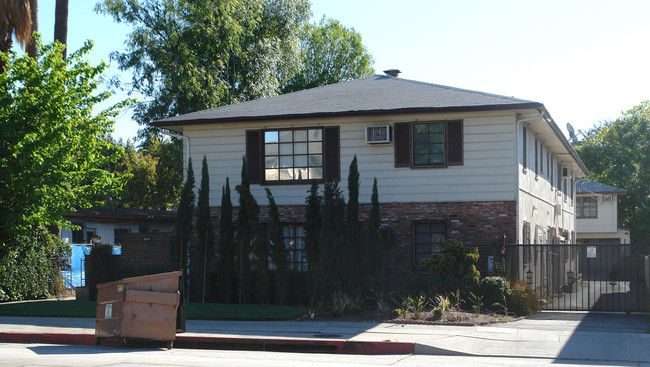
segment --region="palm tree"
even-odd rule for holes
[[[55,17],[54,35],[54,39],[65,45],[67,44],[68,22],[68,0],[56,0]],[[65,59],[67,55],[67,48],[63,50],[63,59]]]
[[[18,41],[22,48],[26,48],[31,39],[32,21],[31,8],[29,0],[4,0],[0,6],[0,52],[7,53],[13,45],[13,36]]]

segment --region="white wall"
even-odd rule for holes
[[[237,195],[233,189],[240,181],[242,158],[245,151],[245,133],[246,129],[286,128],[306,126],[340,126],[341,188],[345,194],[349,164],[357,154],[361,181],[360,202],[369,202],[374,176],[378,179],[380,202],[489,201],[514,201],[516,196],[515,171],[515,112],[511,111],[482,113],[412,115],[364,118],[314,119],[288,122],[236,123],[185,126],[182,133],[190,138],[191,154],[196,181],[200,183],[201,165],[204,154],[207,158],[210,175],[210,206],[219,206],[225,178],[229,177],[235,205]],[[464,165],[445,168],[425,169],[394,168],[394,144],[366,144],[364,138],[365,126],[397,122],[442,120],[445,119],[464,119]],[[309,185],[271,185],[271,189],[279,205],[292,205],[303,204]],[[252,185],[253,194],[261,204],[267,203],[262,186]]]
[[[128,228],[130,233],[139,233],[139,223],[135,223],[131,221],[103,223],[93,221],[81,220],[73,220],[74,223],[83,223],[84,238],[87,231],[93,230],[95,234],[102,237],[101,243],[108,244],[115,244],[114,233],[114,229],[119,228]],[[170,231],[172,224],[147,223],[152,231],[166,232]],[[72,231],[68,229],[61,229],[61,237],[64,242],[72,244]],[[84,243],[88,243],[87,239]]]
[[[589,195],[580,195],[583,196],[589,196],[596,197],[598,204],[597,211],[598,209],[597,218],[577,218],[577,228],[580,233],[617,232],[617,195],[613,195],[612,202],[606,203],[602,203],[602,195],[598,194],[591,194]]]
[[[573,195],[569,185],[565,193],[559,188],[552,184],[550,171],[547,167],[548,156],[547,152],[551,153],[553,182],[556,182],[557,170],[557,161],[562,162],[561,157],[552,149],[550,144],[537,132],[535,121],[531,123],[520,123],[517,128],[518,150],[518,172],[519,188],[518,209],[519,215],[518,219],[517,238],[518,243],[547,243],[550,239],[544,234],[536,238],[536,227],[539,226],[545,234],[548,227],[561,228],[570,232],[575,231],[575,183],[568,178],[563,184],[574,185]],[[522,239],[523,221],[530,223],[531,233],[531,239]],[[527,168],[524,168],[523,159],[524,159],[523,130],[525,125],[527,132],[527,141],[526,148]],[[535,171],[535,139],[538,143],[538,162],[537,171]],[[559,205],[560,210],[557,216],[555,207]],[[543,162],[539,162],[539,155],[543,155]]]

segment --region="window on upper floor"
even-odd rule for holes
[[[444,120],[443,121],[395,123],[394,128],[394,137],[395,167],[432,168],[463,165],[463,120]]]
[[[598,202],[597,197],[593,196],[577,196],[576,199],[576,214],[577,218],[597,218],[598,214]]]
[[[322,182],[330,177],[334,180],[340,180],[339,126],[333,127],[312,127],[284,129],[250,130],[246,132],[246,154],[249,179],[251,183],[266,184],[276,184],[307,183],[314,181]]]
[[[414,240],[414,259],[416,266],[424,259],[428,257],[432,254],[440,253],[443,249],[439,246],[440,241],[446,238],[446,226],[444,222],[418,222],[413,224]]]
[[[84,224],[79,222],[73,222],[72,224],[79,227],[79,229],[75,230],[72,231],[72,237],[71,239],[73,244],[80,244],[84,243]]]

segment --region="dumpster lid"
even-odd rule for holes
[[[161,273],[156,274],[146,275],[134,277],[124,278],[119,280],[98,284],[96,285],[98,289],[113,286],[118,284],[133,283],[145,281],[150,281],[164,278],[175,277],[179,277],[182,275],[182,271],[175,271],[171,272]]]

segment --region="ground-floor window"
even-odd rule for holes
[[[413,224],[414,228],[414,258],[415,264],[419,264],[424,259],[435,253],[440,253],[442,249],[439,244],[439,241],[446,238],[446,227],[444,222],[419,222]]]
[[[283,225],[283,234],[284,244],[288,251],[288,270],[293,271],[307,271],[308,269],[305,250],[304,252],[304,230],[302,224],[291,224],[289,225]],[[275,267],[269,255],[269,269],[274,271]]]

